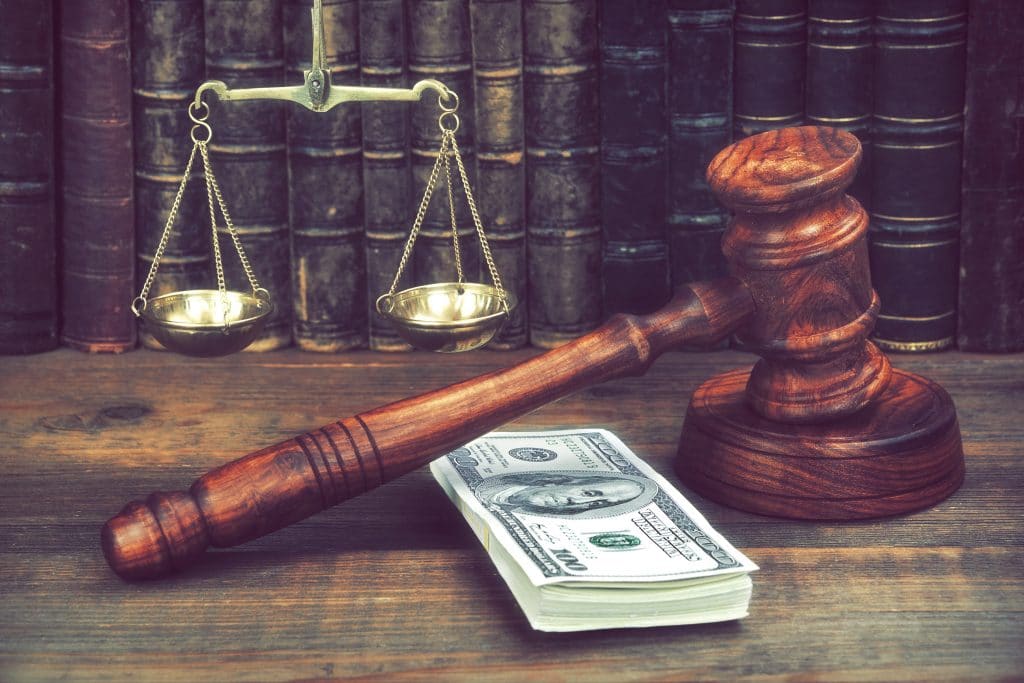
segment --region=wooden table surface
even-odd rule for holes
[[[791,522],[733,511],[683,490],[723,534],[758,563],[750,616],[735,623],[552,635],[531,630],[489,559],[425,468],[285,530],[236,548],[211,552],[196,568],[167,580],[130,584],[110,573],[99,549],[99,528],[126,502],[155,490],[182,490],[210,467],[328,422],[526,358],[537,351],[450,355],[355,353],[329,356],[289,351],[200,360],[141,350],[119,356],[93,356],[62,350],[36,356],[0,358],[0,680],[253,680],[361,679],[387,681],[462,681],[893,680],[924,681],[1018,679],[1024,676],[1024,355],[988,356],[953,353],[893,357],[894,364],[943,383],[957,404],[966,453],[967,482],[952,498],[929,510],[883,521],[848,523]],[[702,378],[752,361],[739,352],[667,353],[645,375],[588,389],[516,421],[512,428],[608,427],[673,482],[671,465],[687,399]]]

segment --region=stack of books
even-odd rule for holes
[[[999,351],[1024,350],[1024,273],[1019,267],[1024,174],[1014,112],[1020,110],[1023,4],[965,0],[323,0],[327,55],[334,83],[406,88],[426,77],[441,80],[461,97],[459,139],[499,272],[521,303],[495,347],[552,347],[594,328],[613,312],[647,312],[662,305],[674,285],[723,274],[719,244],[728,216],[710,194],[703,174],[711,157],[734,139],[772,128],[810,124],[845,128],[862,139],[866,158],[851,193],[870,210],[872,276],[883,303],[875,340],[890,350],[962,349]],[[191,146],[186,108],[201,82],[216,78],[236,87],[300,84],[311,55],[310,0],[46,0],[0,7],[0,213],[0,353],[43,351],[61,343],[90,351],[125,351],[138,344],[130,303],[151,263]],[[284,102],[210,102],[213,162],[249,258],[277,305],[255,351],[292,345],[312,351],[407,349],[371,304],[390,284],[439,143],[436,100],[418,102],[348,104],[321,115]],[[211,286],[214,275],[202,183],[191,183],[152,293]],[[440,190],[429,208],[408,275],[408,284],[452,280],[454,270],[446,193]],[[469,279],[484,279],[471,219],[461,202],[456,214]],[[229,282],[245,282],[240,265],[226,258]]]

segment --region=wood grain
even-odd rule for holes
[[[217,681],[351,680],[382,681],[558,681],[801,680],[978,681],[1012,680],[1024,669],[1020,626],[1024,617],[1024,467],[1019,456],[1024,430],[1018,409],[1024,399],[1024,354],[1001,356],[951,353],[896,358],[897,367],[933,378],[950,392],[957,406],[968,463],[966,482],[951,498],[931,509],[879,522],[815,523],[786,521],[729,509],[682,488],[715,527],[758,563],[750,616],[739,622],[699,626],[567,634],[534,633],[462,518],[423,468],[322,514],[237,548],[211,552],[190,571],[158,583],[126,584],[110,573],[96,545],[97,528],[126,497],[191,479],[246,450],[284,439],[319,424],[532,358],[537,352],[390,355],[359,352],[328,356],[287,351],[199,360],[144,350],[117,357],[79,354],[65,349],[35,357],[0,357],[0,612],[0,680]],[[670,480],[685,403],[694,389],[709,376],[752,364],[752,355],[734,352],[664,354],[643,377],[626,377],[574,393],[508,425],[509,429],[607,426]]]

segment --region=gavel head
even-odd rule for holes
[[[747,284],[757,309],[738,337],[743,345],[762,357],[752,371],[745,391],[748,404],[761,416],[783,422],[820,422],[855,413],[884,391],[892,373],[887,358],[867,339],[877,316],[880,302],[871,287],[866,239],[868,217],[858,202],[844,193],[856,173],[862,155],[860,143],[853,135],[838,129],[808,126],[767,132],[738,141],[718,154],[709,165],[706,178],[719,200],[734,213],[722,242],[730,273]]]

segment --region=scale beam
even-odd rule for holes
[[[332,84],[330,70],[327,63],[322,6],[322,0],[315,0],[311,10],[312,24],[312,47],[311,68],[304,71],[305,83],[300,86],[286,86],[231,89],[225,82],[212,80],[205,82],[197,89],[193,106],[198,110],[201,106],[203,93],[211,92],[223,101],[264,100],[283,100],[299,104],[314,112],[325,112],[344,102],[377,101],[419,101],[426,90],[436,91],[442,100],[450,102],[453,94],[443,83],[432,79],[419,81],[410,89],[386,88],[359,86],[336,86]]]
[[[425,91],[434,91],[444,100],[448,100],[453,93],[442,83],[434,79],[421,80],[408,89],[359,86],[341,86],[331,85],[328,71],[313,68],[307,72],[306,84],[302,86],[287,86],[232,89],[224,82],[213,80],[205,82],[197,89],[193,106],[197,108],[203,104],[202,96],[209,91],[223,101],[266,100],[283,100],[299,104],[314,112],[325,112],[344,102],[381,101],[419,101]]]

